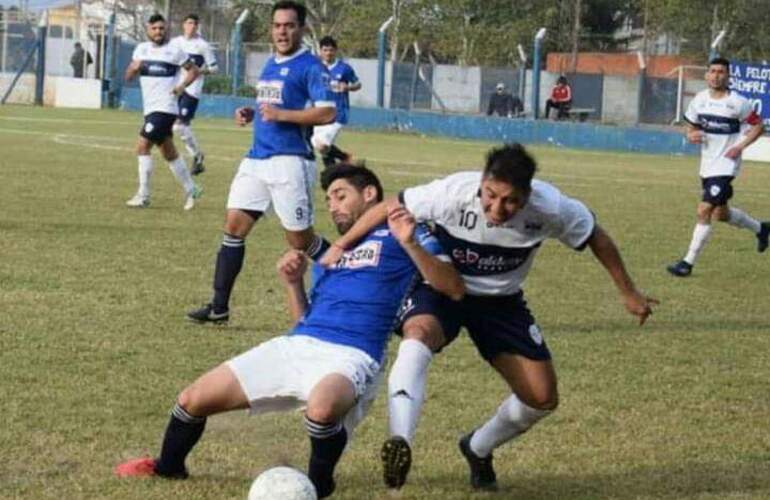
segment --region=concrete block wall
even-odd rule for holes
[[[602,105],[602,111],[601,122],[611,124],[632,124],[638,122],[639,114],[638,110],[639,96],[639,78],[604,76],[604,87]]]
[[[479,108],[479,102],[483,99],[480,94],[481,86],[481,71],[479,67],[462,67],[446,65],[436,65],[433,74],[433,87],[443,103],[448,109],[454,112],[477,113]],[[432,102],[432,109],[437,110],[442,109],[434,96]]]

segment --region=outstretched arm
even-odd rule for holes
[[[600,226],[596,225],[593,233],[588,241],[588,245],[595,256],[607,270],[619,291],[628,312],[638,317],[641,326],[652,313],[652,305],[660,303],[655,299],[647,296],[637,289],[626,269],[619,251],[613,240]]]
[[[307,259],[303,252],[296,250],[290,250],[279,259],[276,267],[282,282],[286,285],[287,293],[287,302],[290,315],[293,321],[296,322],[305,314],[308,304],[307,296],[305,291],[303,278],[307,267]]]

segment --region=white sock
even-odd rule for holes
[[[726,221],[731,225],[741,228],[747,229],[756,234],[760,232],[761,228],[761,223],[740,209],[731,207],[729,209],[729,219]]]
[[[153,170],[153,161],[151,155],[138,155],[139,194],[144,197],[150,197],[150,181]]]
[[[495,448],[519,435],[523,434],[538,421],[549,414],[550,410],[540,410],[532,408],[520,401],[516,395],[512,395],[502,403],[493,417],[474,432],[470,442],[470,448],[478,457],[488,457]]]
[[[193,157],[197,156],[200,152],[200,148],[197,140],[190,126],[184,124],[180,124],[175,128],[179,131],[180,137],[183,142],[188,153]]]
[[[692,266],[708,240],[712,230],[711,224],[707,224],[697,223],[694,229],[692,239],[687,254],[683,260]]]
[[[431,350],[420,341],[412,339],[405,339],[400,343],[398,353],[390,372],[388,383],[389,426],[391,436],[400,436],[404,438],[411,444],[414,436],[421,412],[425,396],[425,390],[428,368],[433,356]]]
[[[185,162],[183,158],[180,156],[168,164],[170,169],[180,184],[188,195],[194,190],[195,186],[194,182]]]

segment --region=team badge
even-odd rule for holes
[[[279,72],[281,76],[286,76],[289,74],[290,68],[286,67],[282,68],[281,68],[280,72]]]
[[[713,197],[715,197],[719,195],[721,191],[721,189],[720,187],[716,185],[712,185],[709,189],[710,195]]]
[[[148,122],[149,123],[145,123],[144,129],[145,133],[149,134],[150,133],[154,130],[154,126],[153,124]]]

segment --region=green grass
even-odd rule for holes
[[[208,155],[204,196],[192,214],[182,211],[183,195],[162,161],[156,161],[152,208],[132,211],[123,206],[136,189],[136,167],[132,147],[141,119],[134,113],[75,111],[4,106],[0,108],[0,389],[4,408],[0,430],[0,498],[181,498],[202,499],[245,498],[251,480],[262,469],[283,460],[304,466],[308,448],[299,413],[251,417],[239,412],[210,419],[206,434],[188,462],[193,476],[186,482],[116,480],[110,470],[121,459],[156,451],[176,393],[205,370],[290,326],[273,266],[285,246],[275,218],[260,223],[248,240],[246,262],[233,295],[233,320],[228,328],[204,328],[184,322],[184,312],[208,299],[230,180],[251,137],[223,120],[198,119],[194,125]],[[534,147],[543,178],[587,202],[619,245],[638,285],[663,302],[642,330],[623,309],[606,273],[589,253],[575,253],[554,242],[545,245],[526,285],[528,300],[547,337],[560,378],[561,408],[523,437],[495,452],[501,493],[475,496],[467,486],[466,467],[456,448],[456,438],[490,416],[508,391],[464,336],[436,358],[431,370],[427,406],[417,436],[414,466],[402,498],[612,499],[770,499],[770,415],[769,256],[756,254],[753,235],[720,224],[690,279],[669,278],[663,266],[680,257],[689,243],[699,191],[695,158],[590,152]],[[343,132],[340,145],[368,159],[390,192],[460,169],[477,168],[490,144],[409,135]],[[379,448],[387,433],[382,394],[339,466],[337,499],[386,498],[380,477]],[[758,216],[770,219],[770,168],[748,163],[736,184],[735,204]],[[333,230],[317,190],[317,228],[330,236]]]

